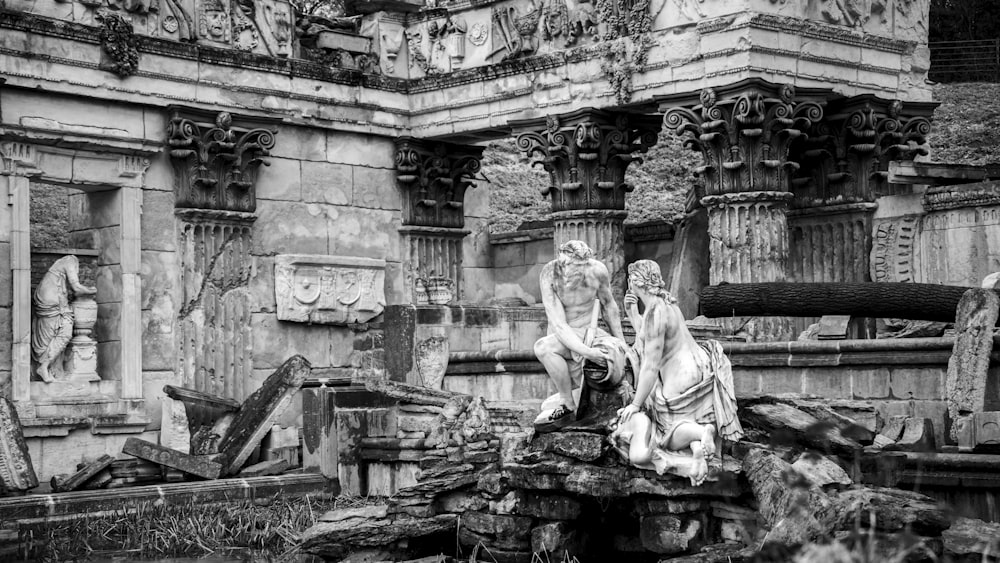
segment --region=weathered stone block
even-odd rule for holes
[[[318,367],[330,366],[335,358],[348,358],[352,344],[349,331],[330,326],[280,322],[274,314],[260,313],[251,315],[254,329],[254,367],[262,369],[275,369],[290,355],[298,354],[306,357]]]
[[[328,229],[329,221],[327,206],[316,204],[306,204],[264,200],[258,202],[257,212],[258,218],[254,226],[253,255],[271,255],[281,253],[327,254],[330,250]],[[353,236],[360,232],[360,225],[356,225]]]
[[[462,491],[458,491],[443,495],[437,498],[434,503],[435,509],[438,513],[464,513],[472,511],[480,511],[486,509],[489,503],[484,497],[475,492]]]
[[[853,369],[849,370],[854,398],[859,399],[882,398],[886,398],[890,396],[890,372],[888,368],[872,368],[867,369]]]
[[[800,474],[813,485],[822,488],[829,486],[846,486],[852,484],[852,480],[843,468],[833,461],[826,457],[815,453],[802,453],[791,467]]]
[[[392,140],[387,138],[337,131],[330,131],[327,135],[327,148],[326,161],[363,166],[379,166],[389,169],[394,168],[395,146]]]
[[[931,452],[936,450],[936,445],[933,422],[928,418],[922,418],[912,417],[906,419],[902,435],[896,443],[888,445],[883,449],[890,450],[916,451],[919,452]]]
[[[176,222],[173,211],[174,205],[174,195],[172,191],[165,191],[143,190],[142,200],[143,214],[140,224],[141,246],[142,250],[172,252],[176,250],[177,239]]]
[[[494,515],[482,512],[472,511],[465,514],[462,521],[463,525],[472,531],[481,534],[493,535],[499,538],[507,538],[517,540],[525,540],[531,533],[533,519],[525,516],[503,515]]]
[[[38,480],[32,462],[32,458],[24,438],[20,421],[17,412],[12,403],[7,399],[0,396],[0,492],[13,491],[26,491],[38,486]]]
[[[912,369],[897,367],[892,370],[890,378],[890,386],[892,397],[899,399],[940,400],[944,395],[944,382],[946,374],[944,370]]]
[[[516,513],[545,520],[576,520],[582,512],[582,507],[579,501],[570,497],[558,495],[550,495],[535,493],[528,491],[515,491],[515,501],[513,509]]]
[[[326,228],[328,235],[328,254],[347,256],[377,256],[388,260],[400,257],[400,237],[398,231],[401,221],[398,213],[391,210],[338,206],[325,206]],[[321,254],[321,252],[307,252],[311,254]],[[363,232],[365,236],[357,236]]]
[[[694,519],[683,519],[670,515],[660,515],[643,517],[640,523],[640,538],[644,547],[648,550],[662,554],[678,554],[688,551],[690,546],[699,534],[702,528],[701,521]]]
[[[350,205],[353,200],[353,167],[348,165],[323,162],[314,162],[302,161],[302,200],[308,202],[325,203],[339,205]]]
[[[221,475],[223,468],[222,464],[214,460],[216,456],[202,455],[193,455],[185,454],[135,438],[129,438],[123,447],[122,451],[127,454],[144,459],[208,479],[215,479]]]
[[[972,289],[965,293],[959,303],[956,313],[956,338],[948,368],[946,389],[949,415],[952,420],[977,412],[983,412],[987,401],[986,392],[991,352],[993,348],[993,331],[1000,313],[1000,298],[994,290]],[[957,438],[953,430],[950,434],[952,439]]]
[[[579,432],[554,432],[537,435],[531,443],[531,450],[556,453],[584,461],[593,461],[600,457],[603,451],[604,437],[598,434]]]
[[[353,171],[354,185],[353,198],[352,202],[354,206],[372,209],[401,210],[401,200],[400,193],[396,185],[396,171],[392,168],[373,168],[365,166],[355,166]]]
[[[567,560],[575,556],[582,556],[582,542],[574,525],[570,522],[561,521],[543,524],[531,530],[531,543],[532,551],[536,553],[547,553],[552,560],[560,561]]]
[[[637,515],[642,516],[669,514],[680,514],[704,511],[709,508],[709,503],[707,499],[691,498],[693,499],[668,499],[645,498],[634,500],[634,510]]]
[[[269,166],[260,166],[256,188],[256,195],[259,200],[266,200],[301,201],[301,172],[299,159],[288,159],[272,157],[268,159]]]

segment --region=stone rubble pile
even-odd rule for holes
[[[560,432],[536,434],[529,430],[496,433],[488,420],[491,410],[482,399],[388,382],[369,384],[399,400],[399,437],[361,439],[362,458],[383,463],[415,463],[414,478],[381,505],[327,512],[303,537],[302,550],[333,560],[400,561],[460,551],[463,561],[530,562],[534,554],[546,554],[551,562],[573,555],[582,562],[612,560],[627,554],[630,561],[671,561],[695,563],[750,561],[761,548],[789,554],[808,542],[837,540],[847,545],[863,536],[876,552],[888,557],[904,534],[910,543],[910,561],[977,551],[969,531],[991,524],[967,520],[959,530],[948,530],[953,516],[933,499],[914,492],[869,485],[879,464],[860,461],[883,455],[871,447],[880,429],[874,408],[862,402],[825,400],[798,396],[758,397],[742,402],[740,414],[748,429],[748,439],[727,445],[711,465],[709,481],[696,488],[686,479],[633,468],[623,463],[606,438],[610,412],[599,412]]]

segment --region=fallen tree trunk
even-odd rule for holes
[[[850,315],[855,317],[894,318],[945,322],[954,322],[958,303],[969,287],[908,283],[797,283],[771,282],[766,283],[726,284],[704,287],[701,296],[701,313],[708,317],[753,316],[777,316],[818,317],[826,315]]]

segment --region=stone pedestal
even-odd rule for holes
[[[64,366],[67,379],[71,381],[82,381],[86,382],[99,380],[97,369],[97,343],[91,335],[92,331],[97,319],[97,302],[91,298],[78,298],[72,304],[74,315],[73,336],[67,347]]]

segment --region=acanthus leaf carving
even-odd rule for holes
[[[181,115],[175,111],[168,125],[168,142],[171,159],[175,169],[176,207],[252,212],[256,209],[255,186],[260,165],[269,165],[265,158],[275,143],[275,131],[262,128],[249,129],[234,127],[232,115],[224,111],[217,114],[213,123],[204,123]]]
[[[533,166],[541,166],[550,174],[551,186],[542,189],[542,194],[553,196],[553,211],[584,209],[624,209],[624,194],[632,189],[624,180],[626,168],[631,162],[642,161],[635,155],[644,153],[657,142],[657,124],[641,115],[631,119],[623,114],[617,116],[594,110],[583,110],[560,119],[554,116],[547,117],[543,130],[537,130],[542,124],[536,120],[514,125],[516,129],[525,129],[516,138],[516,147],[530,158]]]
[[[708,195],[742,192],[761,191],[789,191],[789,177],[800,165],[788,157],[792,142],[806,137],[806,131],[823,117],[823,107],[812,101],[796,102],[794,87],[760,82],[726,99],[719,99],[718,93],[711,88],[701,91],[700,104],[694,107],[671,107],[665,114],[664,123],[674,134],[684,138],[688,147],[702,152],[706,164],[697,171],[706,177]]]
[[[825,120],[813,124],[808,139],[796,148],[797,156],[803,163],[803,173],[792,181],[799,196],[796,205],[804,206],[864,202],[873,201],[887,189],[889,162],[893,160],[910,160],[919,155],[927,155],[926,138],[931,126],[929,118],[918,115],[904,116],[904,106],[899,100],[889,101],[866,95],[833,103]]]
[[[474,186],[474,178],[481,168],[482,147],[465,147],[443,143],[427,143],[408,137],[397,139],[396,163],[397,181],[404,193],[403,224],[408,225],[459,228],[464,227],[464,197],[467,189]]]

